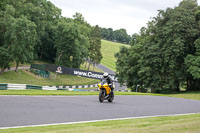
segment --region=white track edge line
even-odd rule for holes
[[[88,123],[97,122],[110,121],[117,120],[121,120],[136,119],[147,118],[160,117],[175,116],[180,116],[189,115],[196,114],[200,113],[200,112],[196,113],[191,113],[181,114],[177,114],[161,115],[147,116],[131,117],[120,118],[108,119],[97,120],[85,121],[74,122],[58,123],[47,124],[33,125],[20,126],[6,127],[0,127],[0,129],[9,129],[20,128],[35,127],[51,126],[62,125],[78,124]]]

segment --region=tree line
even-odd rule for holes
[[[130,48],[126,47],[122,47],[119,53],[116,54],[117,61],[116,64],[117,73],[119,82],[124,83],[134,91],[138,90],[144,92],[148,90],[146,89],[151,89],[152,92],[169,93],[174,92],[178,92],[182,89],[186,89],[188,91],[193,91],[200,90],[200,7],[197,3],[197,0],[184,0],[176,7],[172,8],[168,8],[165,10],[159,10],[157,16],[147,23],[147,28],[141,28],[140,33],[132,36],[131,44]]]
[[[129,35],[128,34],[126,30],[126,29],[113,30],[112,28],[107,28],[109,29],[105,28],[101,28],[101,36],[103,39],[111,41],[116,42],[127,44],[129,44],[131,40],[131,36]]]
[[[61,16],[61,10],[49,1],[45,0],[1,0],[0,3],[0,70],[1,68],[0,74],[4,72],[5,69],[10,67],[10,64],[14,62],[16,65],[16,71],[17,71],[19,64],[30,63],[34,60],[42,60],[54,63],[58,65],[63,65],[67,67],[79,68],[82,62],[88,61],[90,65],[91,64],[101,63],[102,55],[100,50],[101,48],[101,32],[100,27],[96,26],[92,26],[85,21],[84,17],[80,13],[76,13],[72,18],[68,18]]]

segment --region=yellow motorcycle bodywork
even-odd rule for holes
[[[102,88],[103,90],[103,87],[106,91],[107,96],[111,91],[111,89],[107,83],[102,85],[101,84],[101,83],[98,84],[99,90],[100,92]]]

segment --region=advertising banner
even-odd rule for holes
[[[83,70],[79,69],[69,68],[61,66],[52,65],[48,64],[41,64],[43,65],[37,64],[31,64],[31,69],[39,69],[39,70],[41,69],[46,71],[55,72],[61,74],[67,74],[79,76],[89,78],[97,79],[101,80],[103,77],[103,73],[91,71]],[[112,80],[116,82],[117,81],[117,77],[116,79],[115,75],[108,74],[111,76]]]

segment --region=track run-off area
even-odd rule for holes
[[[61,124],[85,122],[106,120],[121,119],[147,117],[176,115],[181,114],[200,113],[200,101],[196,100],[192,100],[180,98],[176,98],[159,96],[139,96],[136,95],[132,96],[115,96],[115,99],[113,103],[109,103],[105,101],[103,104],[98,101],[98,96],[0,96],[0,107],[1,111],[0,116],[0,129],[9,128],[20,127],[24,127],[37,125],[54,125]]]

